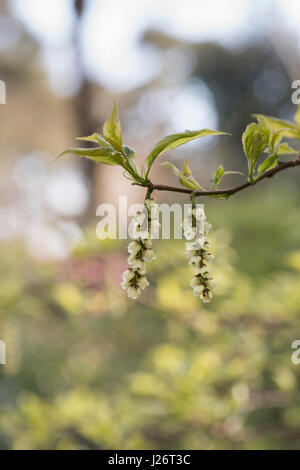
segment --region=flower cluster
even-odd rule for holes
[[[134,240],[129,244],[128,249],[129,254],[128,261],[130,267],[123,273],[122,277],[121,288],[126,289],[129,298],[135,299],[140,295],[140,291],[149,285],[149,283],[145,275],[146,273],[146,263],[148,263],[155,259],[155,255],[152,249],[152,242],[151,237],[159,228],[160,224],[156,219],[158,206],[153,199],[145,199],[145,206],[142,212],[137,212],[133,227],[133,236]]]
[[[213,254],[209,251],[211,247],[211,242],[206,236],[211,228],[212,226],[206,221],[206,217],[202,207],[192,208],[191,217],[183,219],[183,227],[184,235],[187,240],[191,240],[196,239],[192,247],[194,249],[190,249],[185,252],[189,259],[189,265],[194,268],[194,276],[191,281],[190,284],[193,289],[194,296],[199,296],[202,301],[206,303],[210,301],[213,295],[212,291],[216,289],[217,285],[213,279],[209,265],[214,258]],[[201,226],[200,237],[198,232],[199,226]]]

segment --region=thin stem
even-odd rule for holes
[[[149,200],[153,191],[153,187],[151,186],[149,186],[147,190],[146,197],[145,196],[146,201],[148,198]]]
[[[196,191],[189,189],[185,188],[181,188],[165,185],[158,184],[154,184],[149,181],[141,183],[135,183],[141,186],[151,188],[151,190],[166,191],[174,192],[183,193],[189,194],[194,193],[195,196],[208,196],[219,195],[230,196],[245,189],[250,186],[254,185],[266,178],[270,178],[279,172],[292,167],[300,166],[300,155],[296,159],[285,162],[278,162],[277,166],[272,169],[267,171],[257,178],[252,182],[248,181],[240,185],[230,188],[219,190],[202,190]]]

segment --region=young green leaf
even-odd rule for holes
[[[285,129],[284,134],[285,137],[294,138],[300,139],[300,133],[298,127],[291,122],[289,121],[283,120],[268,116],[257,114],[252,115],[257,119],[262,118],[268,123],[273,131]]]
[[[259,124],[253,123],[249,124],[244,132],[242,136],[242,141],[245,154],[248,160],[249,176],[250,181],[252,181],[255,167],[257,161],[260,154],[263,153],[268,146],[270,139],[270,131],[269,127],[265,124],[264,120],[260,120]]]
[[[238,175],[245,176],[242,172],[238,171],[225,171],[222,165],[220,165],[215,171],[212,177],[210,185],[212,188],[216,188],[219,184],[224,176],[229,175]]]
[[[180,176],[180,172],[176,166],[171,163],[167,161],[160,164],[162,166],[166,166],[170,168],[173,172],[175,175],[179,177]]]
[[[169,162],[165,162],[160,165],[165,166],[167,166],[172,170],[174,174],[178,176],[181,184],[189,189],[196,190],[201,190],[203,189],[195,179],[193,178],[191,170],[190,170],[188,161],[184,162],[184,167],[182,172],[180,172],[176,166]]]
[[[97,148],[70,148],[61,153],[57,158],[59,158],[64,155],[69,153],[70,154],[75,154],[81,157],[85,157],[94,161],[100,163],[111,165],[120,165],[124,167],[124,157],[114,150],[106,146],[102,146]]]
[[[274,153],[266,158],[258,167],[258,176],[259,176],[264,172],[271,169],[277,165],[278,161],[278,157],[277,153]]]
[[[280,153],[281,155],[288,154],[295,154],[299,153],[294,149],[289,146],[286,142],[279,144],[277,148],[276,147],[276,152],[279,156]]]
[[[215,171],[212,177],[210,186],[213,188],[215,188],[220,182],[225,173],[224,169],[222,165],[220,165]]]
[[[190,141],[206,136],[228,134],[224,132],[210,130],[206,129],[201,129],[203,130],[188,131],[180,133],[169,135],[164,138],[157,143],[148,156],[146,160],[148,168],[148,174],[152,165],[157,157]]]
[[[119,151],[122,151],[122,140],[121,127],[120,122],[117,116],[117,109],[115,101],[113,107],[110,117],[104,124],[103,129],[103,133],[105,138],[113,147]]]
[[[135,151],[131,148],[128,146],[123,146],[123,150],[127,158],[130,159],[135,157]]]
[[[103,137],[98,133],[97,133],[92,134],[92,135],[84,137],[77,137],[77,140],[85,141],[89,142],[93,142],[98,144],[102,146],[105,146],[111,148],[111,145],[105,141]]]
[[[184,168],[183,166],[182,174],[183,176],[192,177],[192,172],[189,166],[189,162],[187,159],[184,163]]]

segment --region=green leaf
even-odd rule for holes
[[[124,157],[112,149],[105,146],[102,146],[97,148],[70,148],[61,153],[57,158],[59,158],[66,154],[73,154],[90,159],[96,162],[111,165],[120,165],[124,167]]]
[[[101,145],[102,146],[110,147],[111,149],[111,145],[105,141],[103,137],[98,133],[97,133],[92,134],[92,135],[84,137],[77,137],[77,140],[85,141],[89,142],[93,142]]]
[[[274,153],[275,149],[276,151],[278,147],[280,144],[281,140],[285,137],[286,129],[280,129],[276,131],[272,134],[272,136],[271,141],[269,147],[270,153]]]
[[[270,130],[263,119],[260,119],[259,124],[253,123],[249,124],[244,132],[242,136],[242,141],[245,154],[248,160],[249,175],[249,179],[252,183],[256,163],[260,154],[263,153],[268,146],[270,139]]]
[[[258,170],[258,176],[259,176],[264,172],[271,169],[277,165],[278,161],[278,156],[276,152],[268,157],[259,165]]]
[[[135,151],[131,148],[128,146],[123,146],[123,150],[127,158],[130,159],[135,157]]]
[[[223,176],[230,175],[237,175],[245,176],[242,172],[238,171],[225,171],[222,165],[220,165],[215,171],[212,177],[210,185],[212,188],[216,188],[219,184],[220,183]]]
[[[299,153],[298,151],[292,148],[285,142],[283,143],[282,143],[277,147],[276,152],[278,154],[295,154]]]
[[[211,180],[211,184],[210,184],[212,188],[217,187],[225,173],[224,169],[222,165],[220,165],[215,171],[213,175]]]
[[[200,190],[202,189],[200,185],[195,181],[193,177],[188,177],[184,176],[181,174],[179,178],[179,180],[181,184],[189,189],[196,190]]]
[[[182,173],[183,176],[191,177],[192,176],[192,172],[189,166],[189,162],[188,160],[184,162],[184,167]]]
[[[157,143],[148,156],[146,160],[148,168],[148,174],[152,165],[157,157],[190,141],[206,136],[227,134],[228,133],[204,129],[200,130],[188,131],[180,133],[169,135],[164,138]]]
[[[173,172],[175,175],[179,177],[180,176],[180,172],[176,166],[171,163],[167,161],[162,163],[161,162],[161,166],[166,166],[170,168]]]
[[[268,123],[273,131],[285,129],[284,135],[285,137],[294,138],[300,138],[300,133],[298,128],[292,122],[275,118],[273,117],[256,114],[252,115],[257,119],[262,118]]]
[[[110,117],[104,124],[103,129],[103,133],[105,138],[113,147],[119,151],[122,151],[122,140],[121,127],[120,122],[117,116],[117,109],[115,101],[113,107]]]
[[[160,165],[165,166],[167,166],[172,170],[175,175],[179,177],[179,180],[181,184],[189,189],[195,190],[199,190],[203,189],[195,179],[193,178],[192,173],[189,167],[188,161],[186,161],[184,165],[184,169],[181,173],[176,166],[169,162],[165,162]]]

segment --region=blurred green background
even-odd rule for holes
[[[300,238],[298,169],[290,170],[234,196],[227,201],[210,199],[204,201],[215,255],[214,270],[219,286],[212,302],[204,305],[193,295],[188,283],[192,275],[184,255],[184,241],[163,240],[155,242],[156,261],[149,266],[150,286],[136,302],[129,301],[119,286],[122,271],[126,268],[127,241],[96,239],[96,206],[102,202],[117,203],[118,195],[128,195],[129,202],[141,202],[145,190],[132,188],[117,168],[105,168],[71,157],[54,163],[54,158],[61,150],[74,145],[75,137],[100,130],[115,97],[118,103],[126,143],[136,149],[141,162],[154,143],[166,133],[204,127],[230,132],[233,136],[208,139],[174,151],[167,159],[179,165],[188,157],[196,175],[205,186],[219,163],[230,169],[246,171],[246,159],[242,156],[241,133],[255,111],[291,120],[296,108],[291,102],[291,82],[299,78],[299,3],[294,1],[242,1],[214,2],[194,1],[127,1],[15,0],[0,3],[0,79],[6,82],[8,103],[0,106],[0,218],[0,337],[7,345],[7,365],[0,365],[0,449],[298,449],[300,430],[300,367],[291,362],[291,343],[300,336]],[[176,182],[167,170],[160,167],[151,175],[156,182]],[[186,201],[181,197],[157,193],[158,202]],[[226,181],[226,186],[240,183],[240,175]]]

